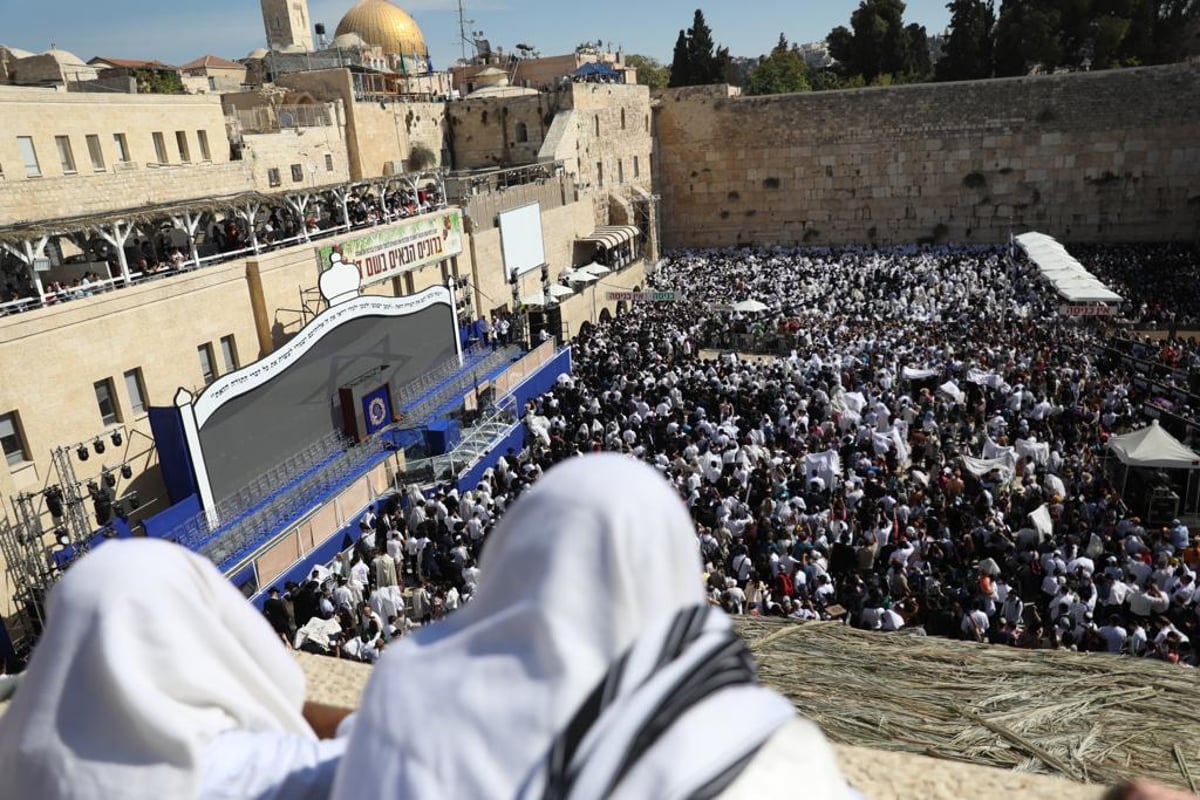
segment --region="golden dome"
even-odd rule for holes
[[[366,44],[381,47],[385,53],[408,56],[417,55],[423,56],[428,52],[423,35],[413,18],[403,10],[387,0],[360,0],[360,2],[348,11],[338,24],[335,36],[351,33],[357,34]]]

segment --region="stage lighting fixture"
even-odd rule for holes
[[[70,543],[70,535],[68,530],[64,528],[58,528],[55,533],[56,542],[60,545],[64,547],[68,546]]]
[[[140,508],[141,505],[140,498],[136,492],[131,492],[125,496],[131,510],[135,511]]]
[[[112,432],[111,439],[112,445],[115,447],[120,447],[123,443],[123,438],[122,434],[120,430],[115,430]]]
[[[100,491],[98,484],[93,480],[88,482],[86,487],[90,497],[95,498],[99,495]]]
[[[93,448],[96,454],[99,455],[105,453],[106,447],[103,441],[100,437],[96,437],[93,443]]]
[[[132,478],[132,470],[131,466],[127,463],[121,465],[120,469],[121,477],[127,480]]]
[[[102,468],[101,478],[104,486],[111,488],[116,486],[117,480],[115,474],[106,467]]]
[[[64,517],[63,498],[61,488],[54,486],[46,489],[43,494],[47,507],[52,516],[56,519]]]
[[[82,462],[87,461],[89,457],[90,453],[85,445],[80,445],[76,452],[78,459]]]

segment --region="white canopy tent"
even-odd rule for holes
[[[1051,237],[1041,233],[1029,232],[1015,237],[1015,241],[1038,268],[1043,276],[1063,298],[1072,303],[1089,303],[1093,302],[1118,303],[1124,298],[1109,289],[1067,252],[1063,246]]]
[[[1148,426],[1124,435],[1112,437],[1108,443],[1108,448],[1125,467],[1122,483],[1122,495],[1124,494],[1130,467],[1156,469],[1188,470],[1187,486],[1185,490],[1185,508],[1194,496],[1192,483],[1195,470],[1200,469],[1200,456],[1162,428],[1156,419]]]
[[[1157,420],[1153,420],[1150,425],[1128,434],[1112,437],[1108,443],[1108,448],[1113,451],[1121,462],[1129,466],[1168,469],[1200,469],[1200,456],[1179,441],[1160,426]]]

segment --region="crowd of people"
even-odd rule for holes
[[[692,511],[711,601],[734,613],[840,620],[869,630],[904,630],[1019,646],[1122,652],[1193,664],[1200,660],[1200,592],[1195,591],[1200,539],[1177,520],[1149,525],[1142,504],[1121,495],[1104,446],[1110,437],[1143,426],[1152,390],[1143,386],[1138,365],[1107,357],[1102,348],[1113,332],[1102,322],[1061,317],[1055,295],[1004,248],[894,250],[735,250],[675,253],[653,277],[653,288],[686,293],[686,303],[637,305],[575,341],[573,372],[527,409],[528,447],[505,457],[470,493],[445,489],[371,521],[375,555],[384,552],[393,535],[406,545],[415,535],[420,563],[396,560],[400,580],[417,573],[418,625],[470,600],[477,554],[498,514],[551,464],[593,450],[624,452],[654,464],[671,482]],[[750,329],[787,353],[753,356],[706,348],[729,343]],[[353,611],[361,593],[382,620],[388,607],[372,601],[371,552],[363,548],[357,562],[368,579],[340,605]],[[765,312],[737,313],[729,307],[748,298],[765,304]],[[1157,346],[1189,352],[1192,344],[1166,341]],[[361,630],[361,618],[342,626]]]

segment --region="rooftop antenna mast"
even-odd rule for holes
[[[464,63],[467,61],[466,50],[468,42],[467,35],[467,25],[474,25],[474,20],[465,18],[465,12],[463,0],[458,0],[458,16],[460,31],[461,59]],[[470,43],[474,46],[473,39]]]

